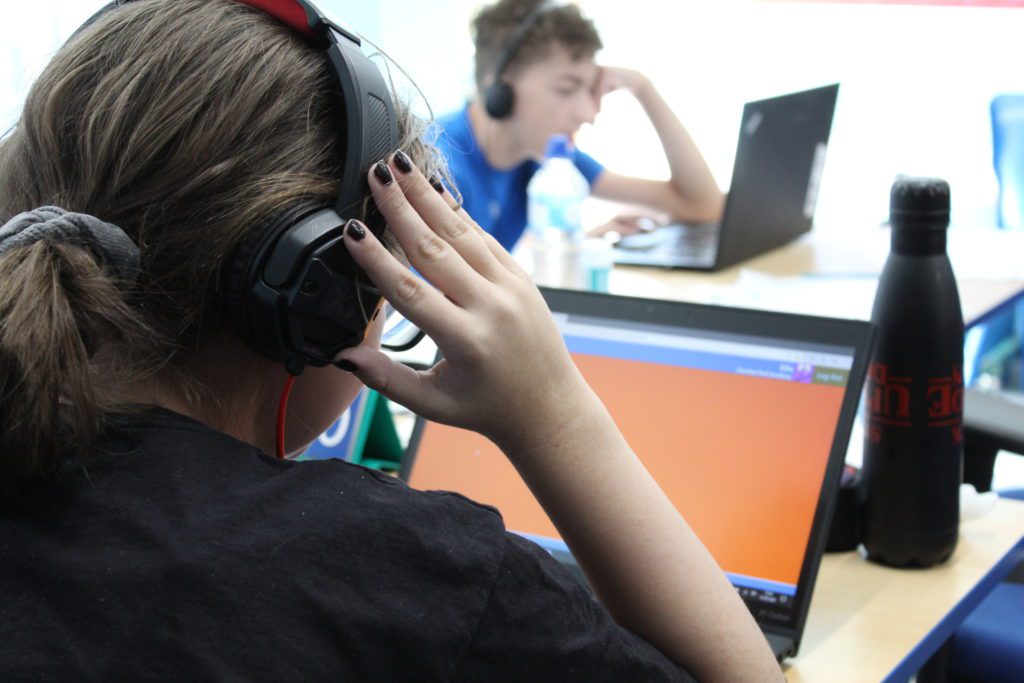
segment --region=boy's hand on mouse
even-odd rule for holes
[[[613,232],[623,236],[653,231],[667,222],[664,218],[645,213],[624,213],[603,224],[598,225],[587,230],[587,237],[598,237]]]
[[[557,439],[594,397],[572,362],[545,301],[527,273],[459,207],[436,178],[429,181],[404,158],[397,155],[370,170],[370,187],[375,201],[419,277],[398,261],[367,229],[349,224],[344,240],[351,254],[394,308],[431,337],[445,357],[429,370],[418,372],[365,345],[347,350],[338,356],[356,365],[355,374],[368,386],[426,418],[480,432],[508,451],[532,448],[537,440]]]

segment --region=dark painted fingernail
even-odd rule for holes
[[[390,185],[394,179],[392,172],[384,160],[379,160],[374,167],[374,174],[381,183],[385,185]]]
[[[403,152],[399,150],[394,154],[393,159],[396,166],[402,173],[410,173],[413,169],[413,165],[411,159]]]
[[[445,189],[441,181],[436,175],[432,175],[429,179],[429,182],[434,189],[440,194],[445,194]]]
[[[366,228],[361,222],[356,219],[351,219],[346,229],[346,234],[354,240],[357,241],[362,241],[366,236]]]
[[[347,372],[354,372],[358,371],[358,366],[350,360],[346,359],[342,359],[335,362],[335,366]]]
[[[371,317],[371,322],[376,320],[376,319],[379,315],[381,310],[381,306],[378,306]]]

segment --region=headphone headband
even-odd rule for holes
[[[259,10],[310,39],[315,39],[319,37],[319,23],[323,21],[323,15],[313,6],[302,0],[236,0],[241,3]]]
[[[321,34],[320,25],[325,23],[344,33],[351,39],[358,43],[358,39],[331,22],[314,6],[305,0],[235,0],[240,4],[247,5],[264,13],[310,39],[317,39]],[[79,31],[91,24],[100,16],[111,9],[125,5],[134,0],[111,0],[80,27]]]
[[[489,116],[495,119],[503,119],[510,116],[514,108],[515,94],[511,84],[504,81],[503,75],[525,38],[529,30],[543,14],[561,5],[557,0],[543,0],[532,9],[518,24],[508,39],[496,63],[493,80],[484,93],[484,107]]]
[[[398,137],[396,118],[389,90],[381,72],[362,52],[360,39],[328,18],[308,0],[236,0],[261,11],[314,41],[327,45],[327,55],[341,87],[345,112],[346,153],[339,192],[334,208],[339,215],[344,217],[358,210],[369,191],[366,176],[371,166],[397,147]],[[384,222],[374,207],[365,218],[368,226],[379,237],[384,231]]]
[[[494,71],[494,81],[498,82],[524,40],[528,32],[539,19],[543,15],[552,10],[557,8],[563,4],[555,0],[543,0],[529,12],[517,26],[506,42],[503,50],[496,64]]]

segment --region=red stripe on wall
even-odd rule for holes
[[[1024,0],[757,0],[761,2],[773,3],[837,4],[873,4],[906,5],[959,6],[968,7],[995,7],[1024,8]]]

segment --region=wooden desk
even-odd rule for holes
[[[735,266],[715,273],[616,266],[610,277],[610,291],[619,294],[860,319],[869,319],[878,278],[889,252],[890,231],[882,228],[814,231],[787,245]],[[961,229],[950,231],[948,249],[958,283],[965,320],[970,322],[1024,289],[1024,232]]]
[[[826,554],[820,570],[799,655],[785,665],[786,680],[834,683],[909,679],[945,641],[980,600],[1024,557],[1024,502],[1001,498],[992,510],[980,518],[963,523],[957,549],[948,563],[924,570],[891,569],[866,561],[858,553]]]
[[[855,230],[812,231],[794,242],[732,267],[715,273],[635,267],[615,267],[610,275],[609,288],[613,294],[860,319],[869,320],[878,278],[889,251],[889,232],[881,227]],[[1024,290],[1024,232],[966,229],[950,232],[949,251],[957,279],[965,319],[968,323]],[[406,362],[429,364],[436,355],[436,346],[428,339],[410,351],[390,355]]]

